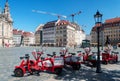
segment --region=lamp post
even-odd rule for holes
[[[103,25],[102,26],[102,49],[100,50],[103,50],[104,46],[104,36]]]
[[[20,46],[24,44],[24,37],[22,33],[21,37]]]
[[[99,32],[100,28],[102,19],[102,15],[98,10],[94,16],[96,26],[97,25],[98,25],[97,30],[97,44],[98,42],[97,47],[97,52],[98,50],[97,55],[97,62],[96,73],[101,73],[101,69],[100,56],[100,51],[99,44],[100,46],[99,42],[100,44],[99,40],[99,36],[100,32],[99,34],[100,30]]]

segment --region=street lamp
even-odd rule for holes
[[[102,15],[98,10],[94,16],[96,26],[97,25],[98,25],[97,30],[97,44],[98,42],[97,47],[98,52],[97,57],[97,64],[96,73],[101,73],[101,69],[100,56],[100,51],[99,44],[100,46],[99,41],[99,34],[100,30],[99,32],[100,28],[102,19]]]
[[[24,39],[23,41],[24,37],[22,33],[21,37],[20,46],[24,44]]]

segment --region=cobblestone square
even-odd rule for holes
[[[42,72],[41,71],[40,76],[31,75],[29,76],[25,75],[24,77],[14,77],[13,74],[14,67],[17,65],[19,65],[20,61],[19,57],[22,56],[24,56],[24,54],[30,54],[30,58],[33,59],[33,57],[31,53],[34,49],[38,49],[41,50],[41,48],[39,47],[17,47],[13,48],[0,48],[0,81],[120,81],[120,64],[119,62],[116,64],[101,65],[102,69],[102,73],[96,73],[96,68],[91,68],[84,65],[82,65],[81,69],[79,71],[75,71],[70,67],[68,67],[64,68],[62,74],[58,76],[54,74],[50,73]],[[58,53],[56,54],[59,54],[59,50],[62,48],[51,47],[53,48],[48,47],[44,48],[45,52],[46,53],[52,53],[54,51]],[[79,50],[83,51],[84,50],[79,48],[75,49],[70,48],[69,50],[70,52],[74,52],[78,50]],[[95,47],[93,51],[97,50],[96,49]],[[119,47],[117,50],[120,51]],[[119,53],[119,57],[120,59],[120,55]]]

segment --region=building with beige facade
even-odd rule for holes
[[[23,34],[24,31],[23,30],[13,29],[13,46],[16,46],[14,47],[18,46],[17,47],[20,46],[22,38],[21,40],[21,38]]]
[[[82,44],[82,40],[86,39],[85,38],[85,33],[78,24],[69,22],[70,21],[62,20],[61,20],[57,23],[56,28],[56,46],[60,46],[73,47],[80,46]]]
[[[56,46],[60,46],[61,47],[62,46],[71,47],[75,45],[76,44],[75,39],[75,26],[68,21],[64,20],[60,20],[56,25]]]
[[[8,3],[8,0],[7,0],[5,4],[4,10],[2,11],[0,11],[0,47],[6,47],[4,46],[8,45],[12,46],[13,42],[13,32],[12,34],[13,26],[13,21],[11,17]]]
[[[66,20],[55,20],[57,21],[52,21],[47,23],[47,24],[44,25],[43,30],[43,45],[51,46],[66,47],[74,47],[80,45],[81,45],[83,39],[85,39],[85,33],[82,33],[84,32],[80,29],[79,25],[75,24],[77,23],[72,23]]]
[[[13,45],[16,46],[30,46],[35,44],[35,40],[34,33],[32,32],[27,32],[22,30],[14,29],[13,30]]]
[[[42,24],[41,24],[36,28],[35,33],[35,45],[38,46],[42,45],[42,30],[44,25]]]
[[[111,45],[116,45],[120,44],[120,17],[116,17],[116,18],[109,19],[105,20],[106,21],[102,24],[103,25],[99,27],[101,27],[100,34],[100,44],[101,46],[103,42],[104,46],[106,41],[107,35],[109,37]],[[92,44],[97,44],[97,37],[96,28],[100,26],[95,26],[92,28],[91,35],[91,40]]]
[[[23,45],[26,46],[33,46],[35,43],[35,37],[33,32],[23,32]]]

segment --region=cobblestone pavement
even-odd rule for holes
[[[39,47],[40,48],[36,47],[17,47],[15,48],[0,48],[0,81],[120,81],[120,65],[119,61],[117,64],[112,64],[104,65],[100,66],[102,67],[102,73],[96,73],[96,68],[91,68],[84,65],[82,65],[81,69],[79,71],[75,71],[70,67],[68,67],[64,68],[62,74],[58,76],[54,74],[50,73],[42,72],[41,71],[40,76],[37,76],[33,75],[29,76],[25,75],[25,76],[20,78],[18,77],[14,77],[13,74],[14,66],[19,65],[20,61],[19,57],[22,56],[24,56],[24,54],[30,54],[32,59],[33,59],[31,53],[34,49],[42,49]],[[51,52],[56,51],[58,54],[60,48],[54,48],[56,47],[50,48],[49,47],[44,49],[45,53],[53,53]],[[68,51],[73,51],[71,52],[78,50],[82,50],[83,52],[83,49],[79,49],[73,50],[75,49],[71,49]],[[119,57],[120,59],[120,55],[119,53]],[[120,51],[120,49],[117,50]],[[95,48],[94,51],[96,50]]]

